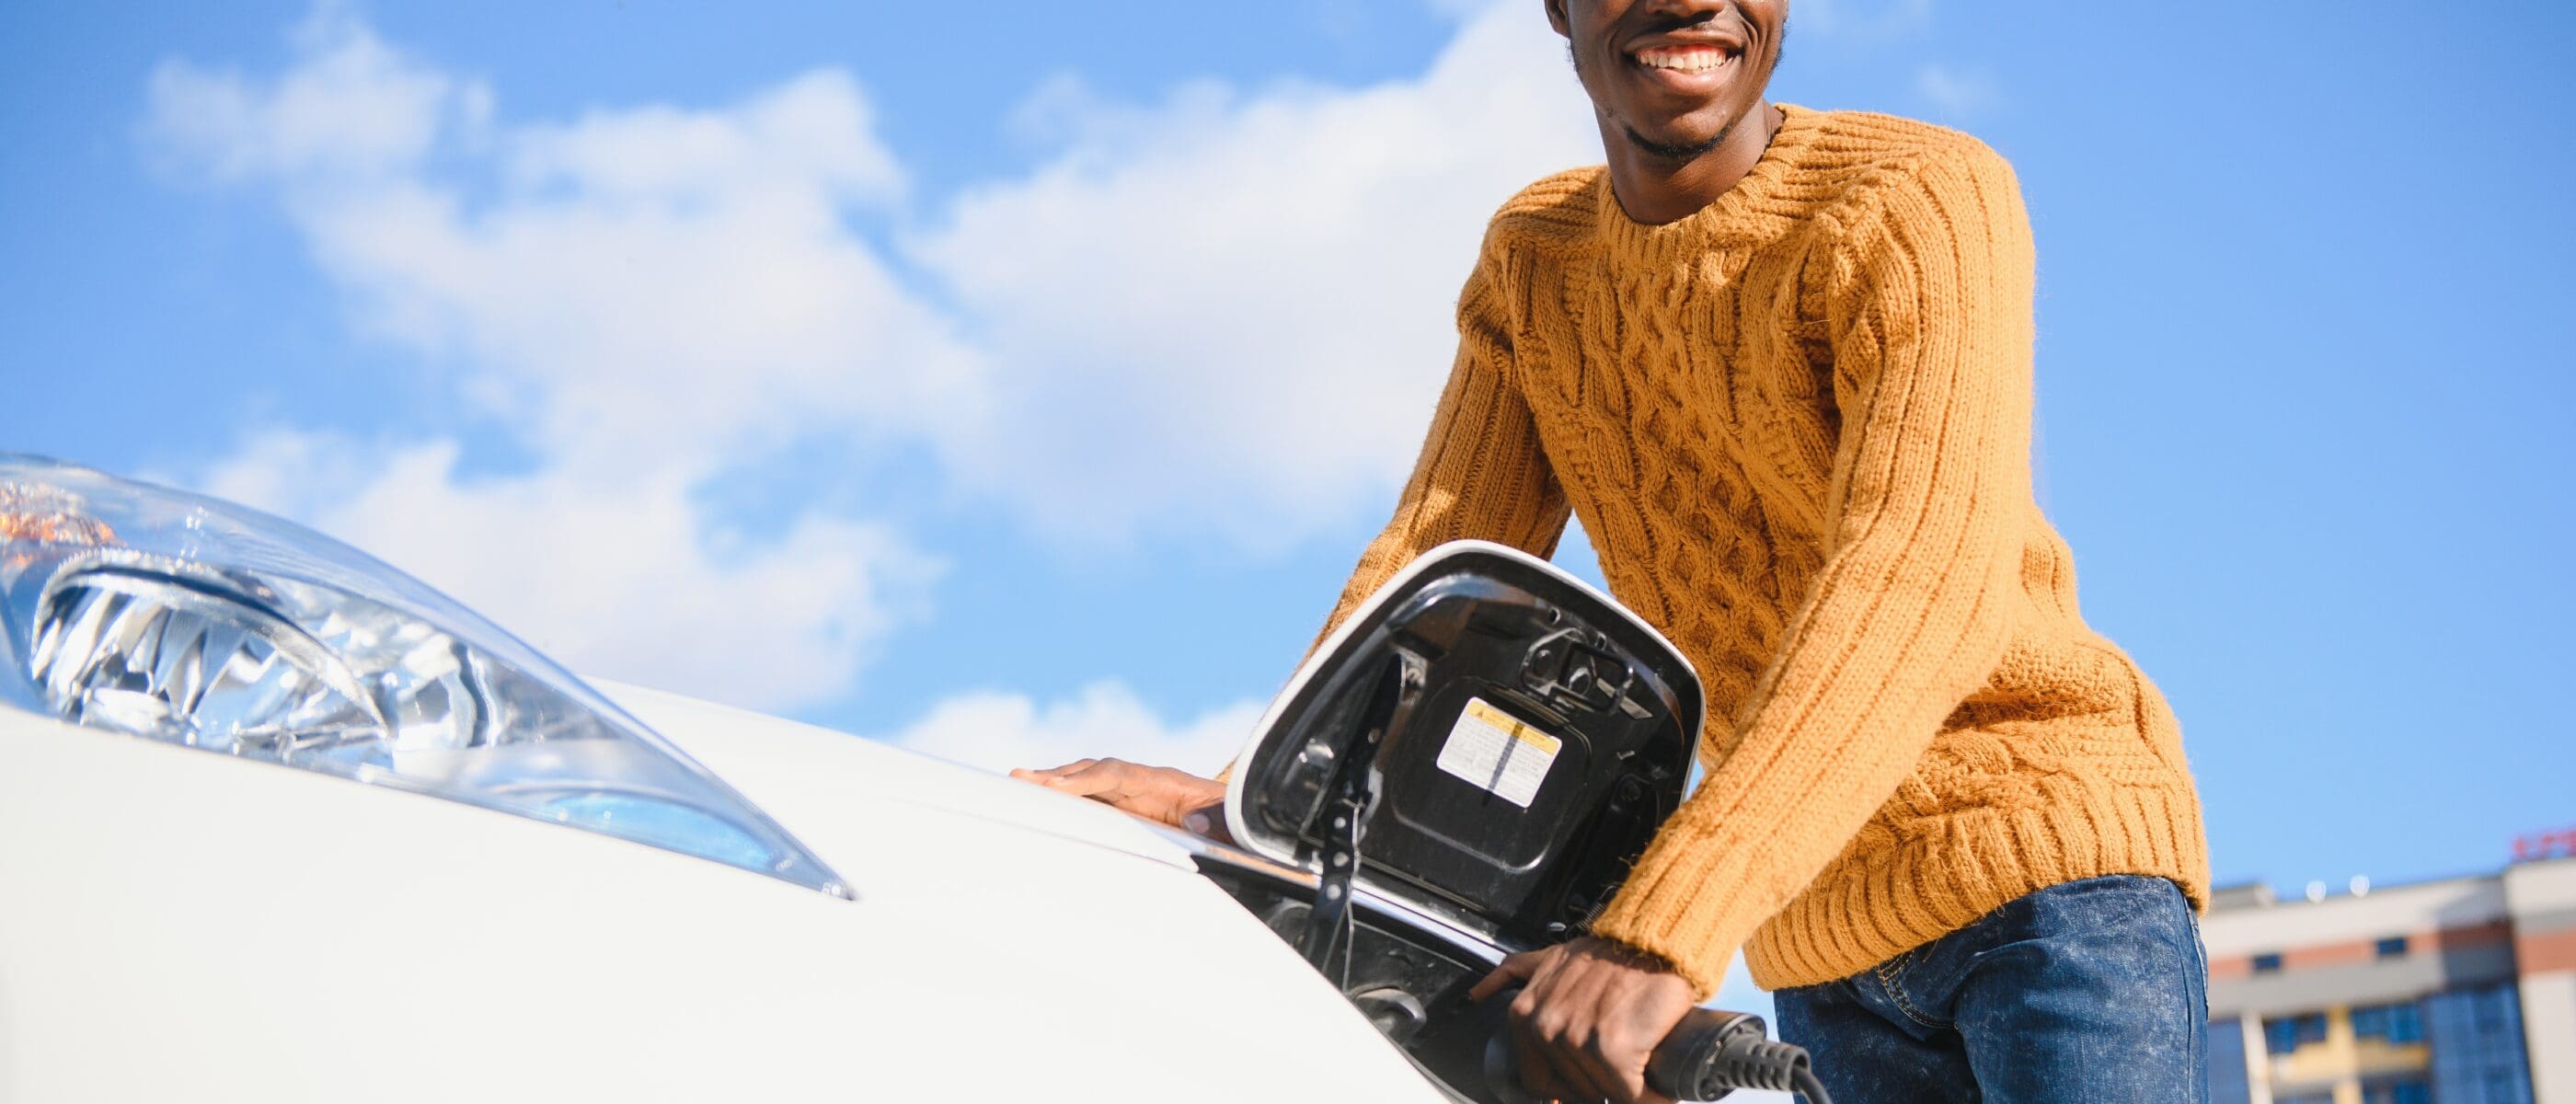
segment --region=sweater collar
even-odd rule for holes
[[[1797,205],[1790,201],[1797,170],[1826,123],[1826,113],[1782,102],[1783,121],[1752,170],[1715,201],[1678,221],[1657,225],[1640,224],[1628,216],[1614,195],[1607,170],[1598,173],[1597,229],[1604,244],[1618,257],[1651,262],[1678,258],[1719,242],[1756,240],[1775,235],[1795,219]]]

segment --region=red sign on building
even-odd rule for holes
[[[2513,847],[2513,862],[2523,862],[2576,855],[2576,826],[2563,829],[2516,837]]]

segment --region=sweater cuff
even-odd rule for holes
[[[1692,856],[1690,849],[1706,846],[1683,840],[1659,841],[1639,863],[1629,882],[1589,927],[1592,933],[1661,957],[1691,984],[1699,1000],[1706,1001],[1720,989],[1730,959],[1764,918],[1746,906],[1744,872],[1729,860],[1740,847],[1710,846]],[[1660,859],[1717,855],[1712,863],[1656,862]]]
[[[1721,987],[1730,961],[1740,941],[1719,947],[1697,940],[1670,940],[1667,933],[1649,929],[1638,929],[1613,923],[1608,913],[1590,929],[1592,934],[1661,961],[1690,984],[1696,1003],[1704,1003],[1713,998]],[[1678,957],[1690,953],[1691,958]]]

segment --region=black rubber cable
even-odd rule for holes
[[[1830,1099],[1812,1069],[1802,1065],[1793,1074],[1793,1091],[1808,1104],[1830,1104]]]

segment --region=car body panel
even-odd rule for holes
[[[892,805],[1021,829],[1182,869],[1193,869],[1187,848],[1132,817],[1096,802],[1070,798],[984,770],[951,764],[878,741],[668,693],[594,679],[589,682],[783,824],[859,890],[864,891],[862,869],[889,842],[881,832]]]
[[[0,1100],[853,1100],[959,1098],[1300,1101],[1441,1099],[1333,988],[1215,885],[1193,873],[1187,849],[1120,813],[852,737],[647,691],[606,690],[766,809],[846,878],[857,900],[843,900],[712,862],[448,801],[82,728],[0,707]]]

